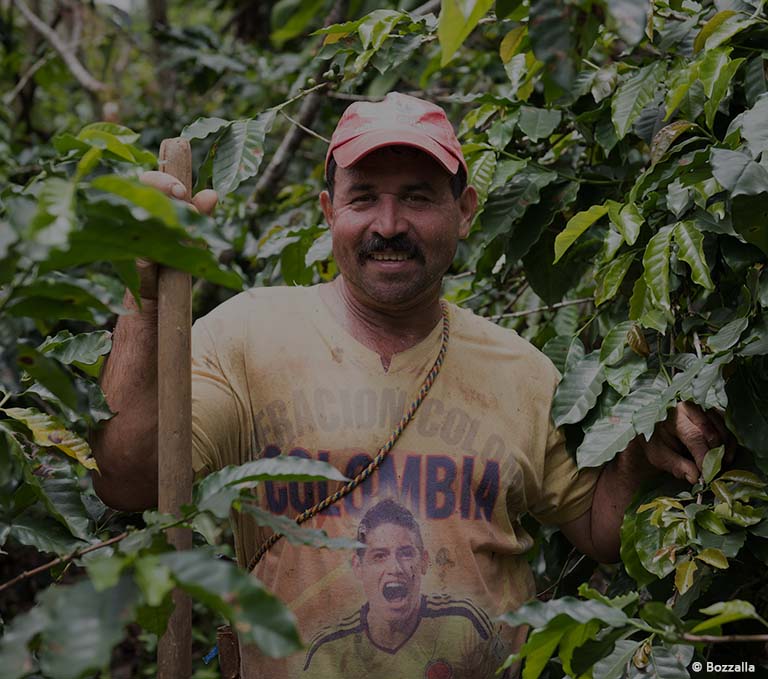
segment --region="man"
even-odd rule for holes
[[[349,616],[321,631],[311,643],[307,652],[304,669],[310,676],[361,676],[389,679],[395,666],[401,676],[447,679],[495,677],[495,672],[505,659],[498,634],[488,616],[471,601],[454,599],[448,594],[422,595],[422,580],[429,570],[429,554],[424,545],[420,528],[411,511],[388,497],[369,508],[358,526],[357,539],[366,545],[352,558],[352,569],[364,592],[366,602]]]
[[[252,289],[232,298],[195,324],[193,336],[193,431],[195,471],[200,474],[265,455],[287,454],[327,460],[352,478],[387,439],[421,385],[441,347],[441,283],[461,239],[468,234],[477,203],[476,190],[466,184],[466,164],[451,125],[439,106],[393,92],[382,103],[355,103],[346,110],[333,134],[326,161],[328,188],[319,198],[332,235],[334,259],[341,273],[333,282],[307,288]],[[679,406],[647,445],[640,438],[600,472],[590,469],[579,474],[550,418],[551,399],[559,377],[550,361],[520,337],[454,305],[444,305],[451,328],[445,362],[426,400],[382,466],[352,493],[308,522],[333,536],[350,535],[366,507],[379,498],[396,497],[408,505],[445,565],[442,583],[453,598],[471,600],[489,619],[515,608],[534,594],[532,576],[524,555],[533,542],[518,521],[524,512],[559,526],[578,549],[604,562],[617,559],[622,515],[640,481],[660,469],[694,482],[706,452],[727,436],[720,422],[690,406]],[[156,502],[156,295],[151,266],[143,268],[141,313],[120,318],[102,383],[115,416],[98,435],[94,445],[100,470],[94,486],[107,504],[137,511]],[[255,572],[296,614],[303,639],[312,639],[332,620],[342,618],[348,593],[349,565],[343,554],[280,542],[262,559]],[[273,484],[266,484],[258,499],[270,511],[292,515],[318,502],[330,492],[326,484]],[[243,677],[301,677],[305,660],[303,652],[277,662],[248,646],[242,653]],[[233,526],[239,562],[246,564],[267,534],[241,517]],[[144,179],[172,196],[179,182],[165,174],[149,173]],[[202,212],[210,209],[216,198],[206,191],[193,201]],[[520,644],[514,630],[504,630],[505,654]],[[458,662],[466,650],[456,645],[448,662]],[[392,676],[401,676],[393,658]]]

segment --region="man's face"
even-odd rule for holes
[[[432,299],[439,293],[442,277],[452,262],[459,239],[468,235],[477,200],[475,190],[469,186],[458,200],[451,193],[448,173],[430,156],[414,149],[383,148],[369,154],[350,168],[336,168],[333,203],[326,191],[321,194],[321,205],[332,232],[334,258],[347,284],[358,300],[375,308],[401,308],[416,305],[423,299]]]
[[[353,559],[353,569],[361,582],[369,604],[370,615],[391,622],[408,619],[418,608],[420,603],[421,579],[426,572],[428,561],[428,556],[425,550],[419,546],[418,539],[413,530],[391,523],[384,523],[371,530],[366,537],[366,548],[362,557],[356,555]]]

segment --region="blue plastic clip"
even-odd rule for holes
[[[203,657],[203,662],[208,665],[213,659],[217,657],[219,652],[217,644]]]

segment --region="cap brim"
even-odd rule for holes
[[[333,149],[332,154],[338,165],[343,168],[351,166],[368,154],[383,147],[397,145],[407,146],[419,149],[427,153],[434,158],[452,175],[456,173],[460,164],[465,165],[444,147],[430,137],[423,134],[417,134],[410,130],[380,129],[375,131],[365,132],[347,141]]]

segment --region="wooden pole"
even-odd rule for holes
[[[189,274],[162,266],[159,271],[158,286],[158,508],[160,512],[179,515],[181,506],[191,502],[192,477],[191,438],[191,278]],[[173,592],[175,608],[169,620],[167,629],[158,646],[158,666],[157,675],[159,679],[188,679],[191,675],[191,600],[178,589]],[[186,200],[190,199],[192,174],[190,144],[185,138],[165,139],[160,146],[159,169],[174,176],[183,183],[187,191]],[[178,550],[190,549],[193,544],[190,529],[175,528],[168,531],[169,542]]]

